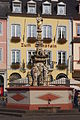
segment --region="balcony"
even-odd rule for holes
[[[59,37],[57,41],[58,44],[65,44],[67,42],[66,38],[62,37],[63,38]]]
[[[52,38],[43,38],[43,42],[46,43],[51,43],[52,42]]]
[[[11,66],[12,69],[19,69],[20,67],[20,63],[18,62],[14,63],[12,63]]]
[[[28,37],[27,40],[28,43],[35,43],[37,41],[36,37]]]
[[[56,65],[57,69],[62,70],[66,69],[67,67],[66,63],[62,63],[61,65],[60,63]]]
[[[17,43],[21,41],[20,37],[12,37],[11,40],[12,43]]]

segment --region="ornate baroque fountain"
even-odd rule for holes
[[[34,56],[31,56],[32,62],[33,62],[33,66],[31,70],[27,73],[28,81],[29,81],[29,85],[36,86],[42,86],[40,85],[44,86],[48,86],[50,82],[50,74],[48,68],[46,64],[46,62],[48,58],[48,56],[45,50],[43,50],[43,46],[42,35],[42,27],[43,21],[42,17],[39,16],[41,15],[38,15],[37,20],[37,39],[36,43],[35,47],[36,45],[36,50]]]

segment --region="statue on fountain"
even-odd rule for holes
[[[43,19],[39,16],[41,15],[38,15],[37,20],[37,36],[36,47],[36,51],[33,57],[32,55],[31,58],[33,62],[33,66],[30,72],[29,73],[29,77],[28,78],[30,82],[29,81],[30,85],[35,86],[42,86],[40,85],[44,86],[49,85],[49,72],[48,68],[46,64],[46,62],[48,58],[48,56],[46,52],[44,52],[46,51],[42,49],[43,45],[42,36],[41,37],[42,33],[42,25]]]

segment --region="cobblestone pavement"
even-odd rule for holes
[[[0,120],[80,120],[80,115],[58,115],[46,116],[48,117],[44,116],[30,116],[26,117],[28,116],[18,117],[5,115],[3,116],[4,115],[0,115]]]

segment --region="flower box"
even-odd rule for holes
[[[11,66],[12,69],[19,69],[20,67],[20,63],[16,62],[18,63],[12,63]]]
[[[55,66],[60,70],[63,70],[67,68],[67,66],[64,62],[63,64],[59,64]]]
[[[37,39],[35,38],[37,37],[28,37],[27,42],[30,43],[35,43]]]
[[[45,43],[49,43],[53,41],[52,40],[51,38],[43,38],[43,42]]]
[[[11,42],[16,43],[20,42],[21,41],[20,37],[12,37],[11,40]]]
[[[60,44],[64,44],[68,41],[64,38],[58,38],[57,43]]]

